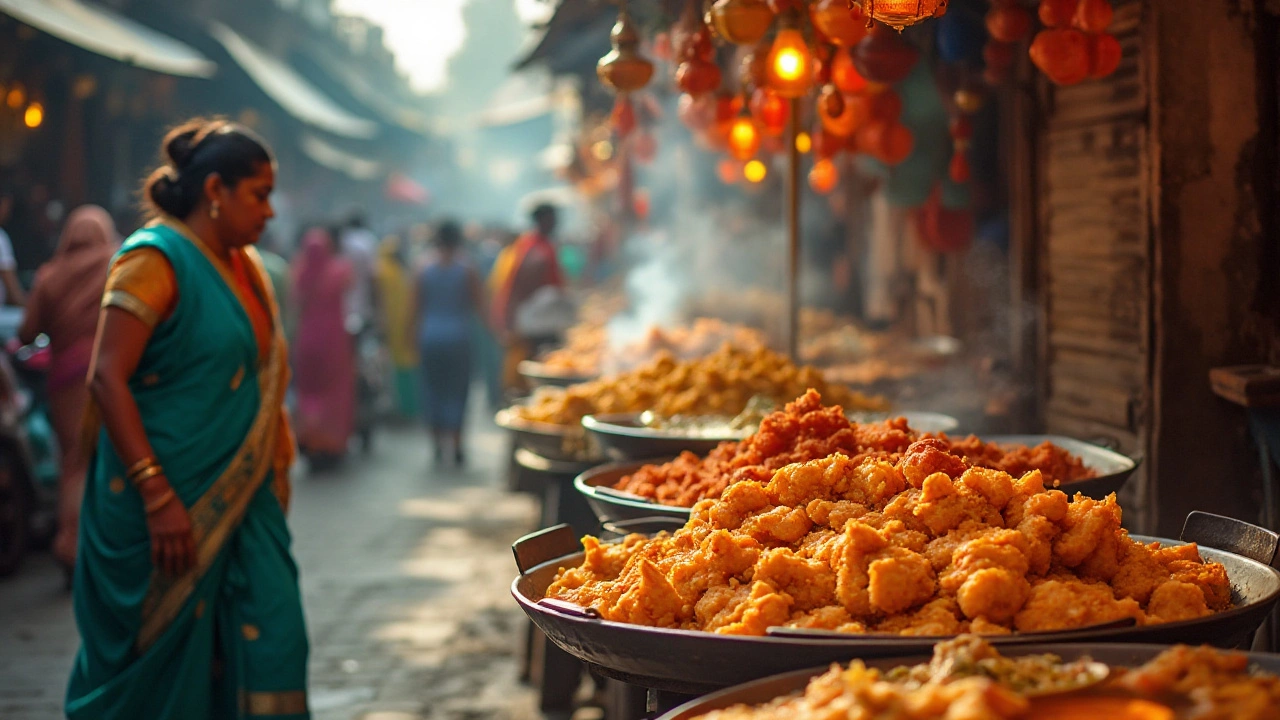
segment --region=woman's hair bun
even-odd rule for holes
[[[263,163],[272,164],[274,159],[264,143],[248,130],[221,118],[210,119],[196,118],[181,124],[167,133],[162,144],[163,163],[145,180],[142,193],[143,202],[152,216],[167,215],[183,219],[201,202],[205,178],[216,173],[225,185],[233,187],[241,180],[254,174]]]
[[[166,136],[163,147],[167,164],[179,170],[183,169],[189,165],[198,144],[197,137],[201,132],[202,127],[192,123],[188,123],[173,130]]]

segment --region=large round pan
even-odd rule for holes
[[[655,628],[603,620],[591,610],[543,598],[560,568],[580,565],[584,557],[576,537],[567,526],[557,526],[520,539],[512,547],[522,574],[513,581],[511,592],[526,614],[554,643],[608,677],[657,690],[697,695],[767,676],[857,658],[927,655],[938,638],[874,635],[850,635],[821,631],[773,630],[769,636],[729,636],[696,631]],[[1111,625],[1050,633],[995,636],[989,640],[999,646],[1055,642],[1193,644],[1235,647],[1249,639],[1280,598],[1280,573],[1268,566],[1276,551],[1277,535],[1247,523],[1201,513],[1193,513],[1182,533],[1188,541],[1206,537],[1261,554],[1257,560],[1200,543],[1203,558],[1226,566],[1235,608],[1200,619],[1140,627]],[[1137,541],[1175,544],[1180,541],[1134,536]],[[669,519],[658,521],[658,527],[675,528],[680,522]],[[655,530],[632,522],[626,530]]]
[[[533,360],[524,360],[517,365],[517,372],[535,387],[543,386],[560,387],[566,387],[593,380],[595,376],[587,376],[568,374],[561,372],[557,372],[541,362]]]
[[[981,437],[984,441],[1003,446],[1010,445],[1022,445],[1033,447],[1046,441],[1050,442],[1080,458],[1085,466],[1097,472],[1097,477],[1062,484],[1057,488],[1071,495],[1078,492],[1095,499],[1103,499],[1109,494],[1120,490],[1136,470],[1141,462],[1141,456],[1131,457],[1101,446],[1073,438],[1057,435],[998,435]]]
[[[574,481],[575,488],[586,497],[588,503],[602,523],[634,520],[657,517],[675,520],[682,524],[690,518],[690,508],[662,505],[648,498],[612,489],[622,478],[635,472],[645,465],[665,463],[670,457],[634,462],[613,463],[594,467],[577,476]]]
[[[590,442],[580,426],[566,426],[528,421],[518,417],[509,409],[504,409],[495,414],[495,424],[512,433],[518,446],[550,460],[577,462],[600,459],[599,453]]]
[[[645,426],[641,419],[642,413],[623,413],[619,414],[591,415],[584,417],[582,424],[609,457],[617,461],[636,460],[654,457],[673,457],[685,451],[704,456],[723,442],[742,440],[753,432],[755,428],[745,428],[740,431],[715,435],[692,435],[682,430],[658,429]],[[850,418],[858,422],[877,422],[896,417],[905,417],[910,428],[927,433],[953,432],[960,425],[956,418],[941,413],[905,410],[897,412],[850,412]]]
[[[657,720],[691,720],[707,713],[741,704],[756,705],[767,703],[781,696],[802,692],[813,678],[826,672],[830,665],[781,674],[722,690],[686,703],[661,716]],[[1053,654],[1068,662],[1085,657],[1116,667],[1133,668],[1149,662],[1169,647],[1163,645],[1141,644],[1071,644],[1049,643],[1004,648],[1001,653],[1009,657],[1045,654]],[[865,662],[870,667],[887,670],[906,665],[915,665],[929,662],[930,656],[922,655],[917,657],[871,659]],[[1280,655],[1261,653],[1247,653],[1251,665],[1265,672],[1280,674]]]

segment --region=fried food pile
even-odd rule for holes
[[[543,388],[537,391],[529,403],[511,409],[516,418],[531,422],[576,426],[585,415],[652,411],[659,416],[694,415],[736,415],[744,410],[754,396],[764,396],[780,401],[798,396],[808,388],[818,388],[825,396],[851,410],[884,410],[888,404],[881,398],[869,397],[840,386],[828,385],[819,370],[809,367],[796,367],[787,357],[762,348],[748,350],[727,345],[699,359],[681,361],[665,351],[649,364],[636,370],[565,388]]]
[[[1065,663],[1051,654],[1007,659],[992,646],[970,635],[936,645],[930,664],[895,668],[884,673],[855,660],[847,669],[837,665],[811,680],[805,690],[757,706],[737,705],[698,716],[700,720],[826,720],[833,717],[884,720],[1017,720],[1041,717],[1088,717],[1125,707],[1128,701],[1139,701],[1141,708],[1154,710],[1150,718],[1262,720],[1275,717],[1275,707],[1280,700],[1280,677],[1249,673],[1247,656],[1203,647],[1174,646],[1139,668],[1112,668],[1113,679],[1075,695],[1037,696],[1037,685],[1025,686],[1041,676],[1068,676],[1081,670],[1081,662]]]
[[[1038,470],[1017,478],[999,470],[971,467],[936,437],[913,441],[896,462],[872,455],[859,460],[840,454],[783,467],[766,480],[743,478],[728,486],[720,499],[696,503],[684,528],[652,539],[635,534],[612,546],[584,537],[585,561],[580,567],[562,569],[546,596],[595,608],[605,619],[642,625],[760,636],[773,626],[912,635],[992,634],[1062,630],[1130,618],[1142,625],[1197,618],[1231,607],[1230,589],[1223,565],[1203,562],[1195,545],[1165,547],[1136,543],[1121,527],[1121,511],[1112,495],[1103,502],[1046,488]]]
[[[541,360],[546,371],[572,377],[595,377],[603,373],[632,369],[650,361],[665,351],[678,359],[691,359],[703,356],[726,344],[744,350],[764,349],[769,345],[764,334],[755,329],[710,318],[698,318],[690,325],[670,328],[652,327],[640,338],[619,348],[612,348],[606,322],[576,325],[567,332],[565,345],[545,354]]]
[[[866,424],[851,422],[840,405],[823,406],[823,396],[811,389],[780,411],[765,417],[756,433],[739,442],[723,443],[704,458],[688,452],[665,464],[645,466],[616,483],[615,489],[652,499],[661,504],[691,508],[699,500],[719,497],[726,487],[740,480],[768,481],[775,471],[789,464],[819,459],[840,453],[858,462],[869,457],[895,463],[911,443],[923,436],[910,428],[904,418]],[[941,434],[937,439],[971,465],[1001,470],[1020,477],[1033,470],[1040,470],[1047,486],[1096,476],[1096,472],[1083,466],[1080,460],[1061,448],[1046,442],[1034,448],[1018,447],[1004,449],[973,437],[954,441]]]

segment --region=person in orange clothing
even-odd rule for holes
[[[142,191],[155,220],[126,239],[108,277],[89,374],[91,396],[101,423],[86,480],[73,594],[75,614],[82,641],[68,688],[65,711],[70,720],[180,719],[237,717],[310,718],[306,692],[308,640],[285,514],[289,501],[288,472],[295,450],[283,403],[288,377],[287,350],[272,286],[254,245],[274,214],[270,200],[275,182],[275,161],[265,144],[248,130],[224,120],[196,120],[170,131],[163,144],[166,163],[152,174]]]

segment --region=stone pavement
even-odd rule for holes
[[[384,430],[371,457],[353,456],[341,470],[328,475],[295,477],[294,504],[290,517],[311,636],[311,703],[316,720],[449,720],[460,719],[533,720],[540,718],[534,693],[517,682],[516,650],[523,616],[507,590],[516,572],[509,547],[512,540],[536,526],[536,503],[504,492],[505,446],[500,431],[482,420],[471,438],[470,467],[464,472],[429,469],[427,444],[419,431]],[[68,597],[60,591],[61,577],[47,555],[32,556],[15,577],[0,583],[0,718],[7,720],[47,720],[59,717],[65,681],[78,642]]]

